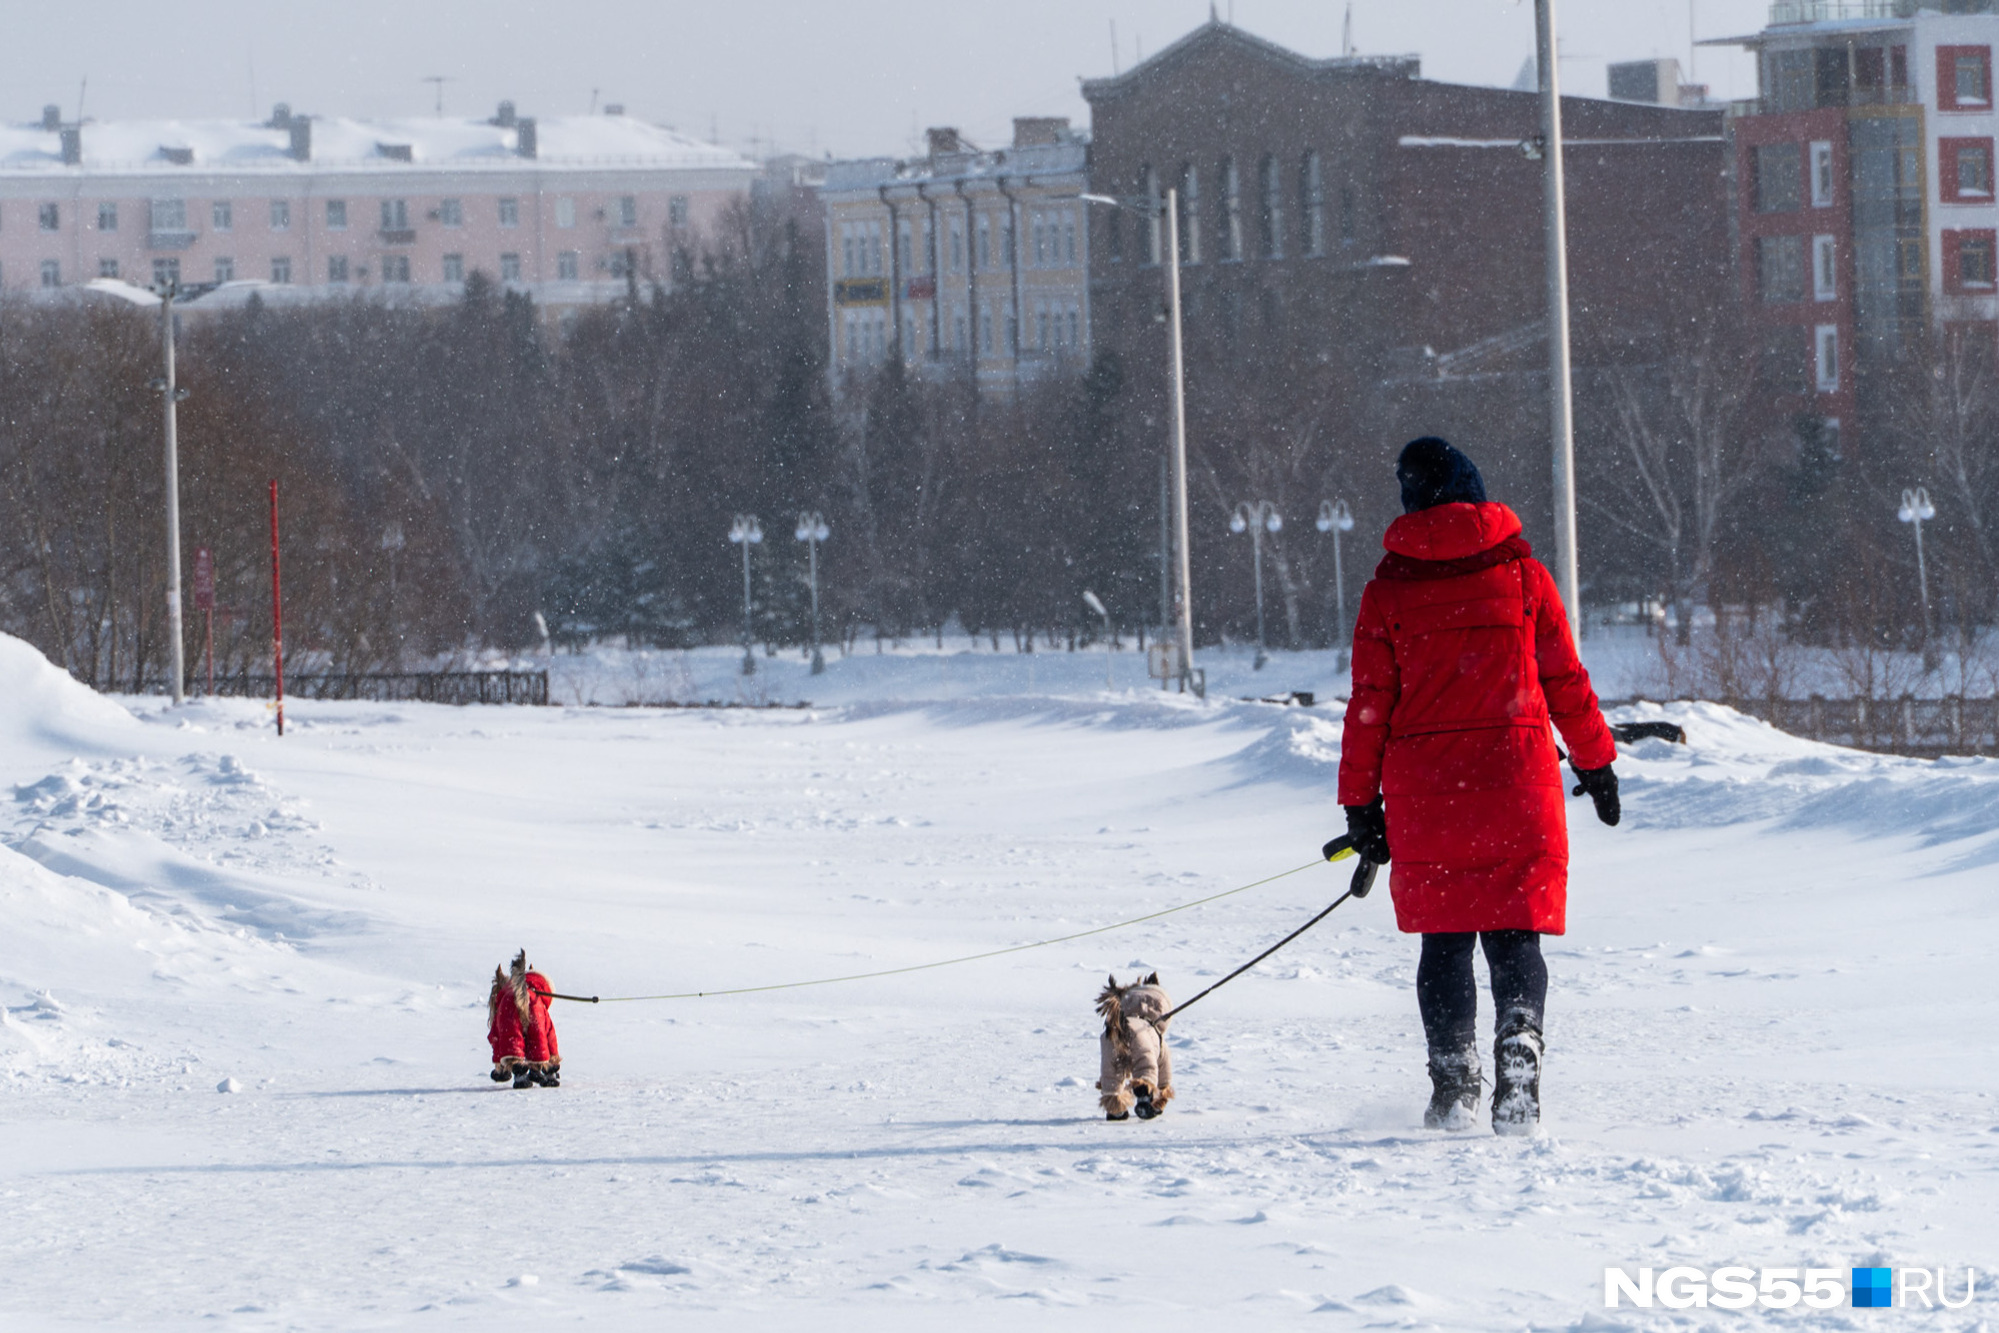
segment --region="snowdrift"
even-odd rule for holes
[[[132,726],[136,721],[127,710],[75,680],[26,641],[0,633],[0,745],[17,746],[22,744],[98,746],[107,730]]]

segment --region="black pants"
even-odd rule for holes
[[[1417,972],[1418,1003],[1430,1049],[1456,1051],[1476,1044],[1476,989],[1473,966],[1474,942],[1482,942],[1490,972],[1497,1027],[1503,1027],[1512,1019],[1526,1018],[1539,1031],[1545,1006],[1548,975],[1536,931],[1502,930],[1498,931],[1424,934]]]

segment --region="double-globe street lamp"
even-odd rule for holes
[[[1934,671],[1938,664],[1932,640],[1932,625],[1921,524],[1934,518],[1936,512],[1926,488],[1918,487],[1903,490],[1897,519],[1912,525],[1915,543],[1923,624],[1923,657],[1925,671]]]
[[[1350,647],[1351,627],[1347,620],[1345,602],[1341,536],[1354,528],[1355,520],[1345,500],[1334,501],[1322,501],[1315,525],[1320,534],[1330,533],[1333,538],[1335,569],[1336,614],[1340,664],[1343,669]]]
[[[809,563],[809,578],[812,624],[811,675],[823,674],[825,667],[821,645],[819,598],[817,587],[817,549],[830,535],[830,527],[818,511],[808,511],[800,514],[794,535],[797,540],[808,543]]]
[[[745,677],[755,674],[755,663],[752,648],[753,627],[750,547],[763,541],[763,534],[759,520],[754,514],[737,514],[733,519],[729,534],[730,542],[741,546],[743,553],[743,587],[744,607],[743,638],[744,654],[741,672]]]
[[[1260,671],[1268,661],[1264,607],[1261,550],[1262,536],[1266,531],[1273,534],[1282,530],[1282,520],[1274,505],[1268,501],[1241,502],[1236,506],[1229,523],[1230,532],[1238,534],[1248,531],[1252,537],[1257,624],[1257,653],[1252,666]]]

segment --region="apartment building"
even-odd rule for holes
[[[969,375],[986,391],[1010,392],[1026,378],[1087,362],[1091,338],[1089,230],[1081,198],[1087,182],[1087,144],[1064,118],[1016,118],[1012,142],[1001,149],[982,150],[951,128],[930,129],[926,156],[906,160],[875,158],[829,164],[822,193],[827,227],[831,369],[836,388],[892,357],[925,375]]]
[[[1759,97],[1732,105],[1740,279],[1746,303],[1766,340],[1766,359],[1786,369],[1784,406],[1837,427],[1855,417],[1859,381],[1871,367],[1891,363],[1933,323],[1991,338],[1999,322],[1999,200],[1995,200],[1993,60],[1999,45],[1999,17],[1986,0],[1777,0],[1761,33],[1714,43],[1743,45],[1758,57]]]
[[[756,166],[732,152],[639,120],[614,105],[598,116],[525,117],[503,102],[494,117],[369,120],[302,115],[281,104],[268,121],[65,121],[54,106],[36,124],[0,126],[0,291],[46,297],[103,276],[149,286],[169,279],[188,287],[261,282],[266,299],[307,299],[365,291],[414,299],[448,299],[476,271],[558,308],[602,301],[626,291],[628,271],[645,280],[670,280],[674,255],[710,226],[732,201],[747,197]]]

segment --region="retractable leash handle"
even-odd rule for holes
[[[537,994],[549,999],[556,999],[595,1004],[601,1003],[600,997],[594,996],[587,997],[544,991],[534,988],[530,988]]]
[[[1378,863],[1360,857],[1353,847],[1351,834],[1342,834],[1324,845],[1321,852],[1328,863],[1356,857],[1358,861],[1349,889],[1349,895],[1357,899],[1366,897],[1371,892],[1379,867]]]

